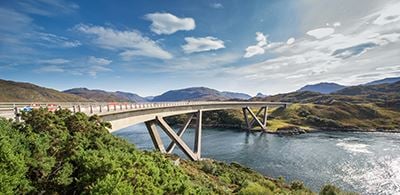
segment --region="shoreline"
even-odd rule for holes
[[[294,133],[301,134],[305,133],[328,132],[373,132],[394,133],[400,133],[400,129],[393,129],[391,130],[375,128],[377,129],[371,129],[351,128],[347,128],[349,129],[343,128],[321,127],[309,127],[312,129],[307,129],[300,127],[296,126],[292,126],[287,128],[282,128],[275,131],[264,131],[261,129],[257,129],[249,130],[244,127],[245,126],[239,125],[220,124],[216,125],[215,124],[209,125],[203,124],[203,127],[210,128],[219,128],[228,129],[232,128],[234,129],[252,132],[262,132],[272,134],[282,134],[289,133],[287,134]],[[303,133],[298,133],[298,131],[300,131]],[[293,130],[294,127],[297,130]]]

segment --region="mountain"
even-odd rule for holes
[[[347,87],[336,92],[333,94],[346,95],[359,95],[376,96],[380,95],[383,96],[392,94],[395,95],[400,95],[400,81],[397,81],[399,82],[380,84],[368,85],[363,85]]]
[[[251,96],[247,94],[243,93],[232,92],[224,91],[223,90],[222,94],[229,99],[234,99],[247,100],[251,98]]]
[[[85,88],[74,88],[72,89],[66,90],[63,92],[67,93],[72,94],[88,99],[101,102],[111,102],[115,101],[119,102],[128,101],[126,98],[122,98],[113,93],[114,92],[109,92],[101,90],[93,90]]]
[[[320,83],[311,85],[307,85],[299,89],[298,91],[302,92],[305,91],[318,92],[324,94],[328,94],[342,89],[346,87],[347,86],[340,85],[335,83],[331,83],[324,82]]]
[[[394,83],[400,81],[400,77],[390,77],[392,78],[387,78],[383,79],[370,82],[365,84],[366,85],[372,85],[387,84]]]
[[[229,99],[221,92],[217,91],[217,90],[204,87],[191,87],[193,88],[188,88],[176,90],[171,90],[164,93],[158,96],[155,96],[152,101],[156,102],[169,101],[174,101],[195,100],[224,100]]]
[[[268,96],[269,95],[265,95],[259,92],[259,94],[258,92],[256,96],[253,97],[256,98],[264,98]]]
[[[145,100],[149,102],[153,100],[155,96],[148,96],[144,97]]]
[[[42,87],[29,83],[18,82],[3,80],[0,79],[0,102],[30,102],[34,101],[41,102],[58,102],[77,101],[75,102],[82,101],[88,101],[90,100],[74,95],[60,92],[56,90]]]
[[[132,102],[147,102],[149,101],[145,98],[133,93],[126,92],[116,91],[114,94],[119,97],[123,99],[126,99]]]

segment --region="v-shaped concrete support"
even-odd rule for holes
[[[267,115],[268,107],[262,107],[258,110],[256,114],[248,107],[243,107],[245,108],[242,108],[246,124],[247,124],[247,127],[250,131],[253,127],[254,123],[258,123],[256,124],[261,127],[264,130],[266,130],[267,120]],[[263,121],[261,122],[258,118],[261,112],[264,111],[263,116]],[[252,116],[252,120],[250,122],[247,113],[248,112]]]
[[[192,160],[201,160],[201,149],[202,119],[202,111],[200,110],[189,117],[182,128],[176,133],[167,123],[162,117],[157,116],[155,120],[150,121],[146,122],[146,125],[153,142],[155,148],[163,153],[171,153],[176,145]],[[181,137],[187,129],[195,115],[196,117],[196,127],[194,145],[194,151],[187,145]],[[161,128],[168,136],[172,141],[167,148],[167,150],[165,150],[161,139],[159,135],[155,124],[161,127]]]

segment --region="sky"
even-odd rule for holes
[[[266,94],[275,94],[293,91],[307,84],[313,84],[321,82],[334,82],[345,85],[356,85],[383,78],[400,76],[400,2],[396,0],[255,0],[248,1],[238,0],[179,0],[175,1],[157,0],[137,0],[115,1],[93,0],[77,1],[55,0],[1,0],[0,5],[0,79],[28,82],[60,90],[78,87],[115,91],[119,90],[136,93],[143,96],[157,95],[171,89],[204,86],[223,91],[245,92],[254,95],[259,92]]]

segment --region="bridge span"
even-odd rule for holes
[[[172,153],[176,145],[192,160],[201,160],[202,113],[206,111],[211,111],[231,109],[241,109],[248,129],[252,129],[255,126],[259,126],[261,129],[266,130],[268,108],[281,106],[285,107],[290,103],[282,102],[259,102],[237,101],[183,101],[181,102],[162,102],[140,103],[110,103],[88,102],[83,103],[77,102],[58,102],[50,103],[46,102],[36,103],[30,102],[0,103],[0,117],[11,118],[20,121],[20,112],[24,110],[27,111],[41,107],[46,108],[52,111],[59,109],[70,109],[73,113],[82,112],[88,115],[96,115],[100,116],[102,120],[110,122],[113,127],[108,131],[112,132],[139,123],[145,123],[151,138],[156,149],[163,153]],[[188,119],[176,133],[167,123],[164,118],[170,116],[179,115],[182,114],[189,114]],[[193,120],[195,123],[195,141],[193,150],[183,141],[182,136]],[[166,148],[160,137],[157,126],[161,128],[169,137],[172,141]],[[252,108],[258,108],[258,112],[253,112]]]

